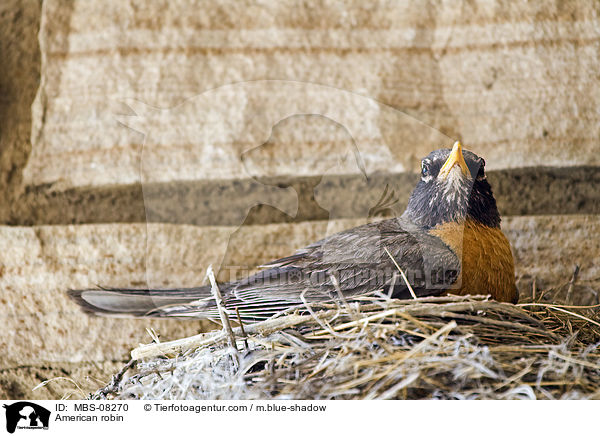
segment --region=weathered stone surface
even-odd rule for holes
[[[0,369],[0,399],[29,399],[34,400],[55,399],[85,399],[89,393],[105,386],[111,379],[112,375],[116,374],[126,363],[121,361],[94,361],[71,363],[66,362],[52,363],[47,363],[39,365],[10,367]]]
[[[135,225],[124,228],[106,225],[104,229],[90,226],[72,227],[19,228],[4,227],[0,229],[1,246],[11,247],[0,255],[1,316],[7,328],[0,342],[3,349],[11,351],[1,357],[0,367],[36,364],[47,362],[72,362],[95,359],[100,361],[123,358],[131,345],[147,338],[143,328],[152,325],[160,332],[170,335],[192,334],[202,328],[199,323],[184,324],[169,322],[158,322],[105,320],[83,316],[66,297],[65,291],[69,289],[94,286],[100,283],[113,282],[117,285],[139,285],[145,281],[145,240],[143,236],[144,225]],[[176,273],[176,268],[170,271]]]
[[[541,292],[550,288],[562,288],[566,291],[576,266],[580,267],[575,289],[571,296],[570,304],[582,305],[599,303],[600,277],[600,263],[597,256],[600,251],[600,218],[596,216],[541,216],[537,217],[505,217],[503,228],[511,244],[515,258],[516,270],[521,296],[531,295],[533,282],[535,280],[539,296]],[[564,291],[559,297],[565,298]]]
[[[501,1],[478,3],[458,9],[453,3],[434,2],[427,7],[417,4],[374,3],[370,5],[288,1],[274,6],[234,2],[218,5],[197,1],[145,3],[141,8],[127,2],[92,3],[55,0],[44,3],[41,35],[43,54],[42,84],[34,106],[33,152],[25,172],[27,185],[50,183],[63,187],[134,183],[140,179],[140,147],[144,144],[142,175],[149,181],[238,178],[243,169],[240,154],[269,140],[271,129],[284,117],[305,112],[326,115],[327,121],[316,126],[301,120],[281,132],[283,157],[292,149],[309,151],[312,137],[338,144],[350,133],[373,170],[417,171],[416,159],[435,145],[452,142],[428,126],[394,121],[397,112],[368,99],[372,98],[410,114],[486,156],[492,169],[540,165],[598,165],[598,61],[599,5],[594,1],[547,2],[525,5]],[[315,175],[323,171],[306,158],[283,165],[268,167],[268,173]],[[140,115],[125,122],[150,134],[146,137],[119,124],[129,113],[123,99]],[[294,82],[255,82],[268,78]],[[343,171],[356,173],[356,165]]]
[[[5,223],[11,220],[11,204],[18,195],[22,185],[22,173],[31,150],[30,136],[32,115],[31,106],[38,88],[40,77],[40,52],[37,39],[40,19],[40,0],[7,0],[0,2],[0,51],[2,59],[0,63],[0,222]]]

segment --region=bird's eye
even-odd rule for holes
[[[430,170],[429,163],[424,161],[422,161],[421,168],[421,175],[422,177],[426,177],[430,175]]]

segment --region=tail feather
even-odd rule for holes
[[[158,316],[157,308],[168,306],[178,306],[205,300],[207,308],[214,304],[214,299],[211,303],[212,296],[209,286],[203,287],[176,289],[138,289],[116,288],[104,288],[68,291],[69,297],[79,305],[84,312],[95,315],[104,316],[135,316],[139,317]],[[203,304],[198,302],[198,309],[202,308]]]

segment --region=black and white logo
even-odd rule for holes
[[[45,408],[34,403],[25,401],[21,401],[8,405],[4,405],[6,416],[6,428],[9,433],[14,433],[16,429],[48,429],[51,412]]]

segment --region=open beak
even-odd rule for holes
[[[462,151],[462,146],[460,142],[456,141],[453,146],[452,150],[448,158],[440,170],[438,177],[446,178],[451,170],[455,165],[459,165],[460,168],[464,176],[468,177],[470,174],[468,167],[464,159]]]

